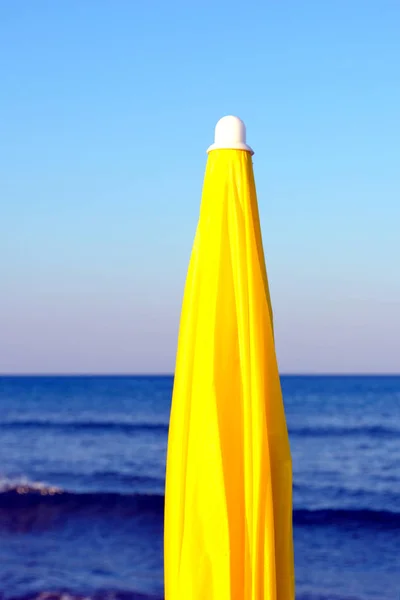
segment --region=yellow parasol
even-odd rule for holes
[[[169,432],[166,477],[164,548],[165,600],[294,600],[294,578],[292,520],[292,472],[290,451],[274,343],[272,312],[264,259],[252,162],[252,150],[247,146],[244,123],[236,117],[223,117],[216,126],[214,143],[209,149],[199,220],[186,282],[181,318]]]

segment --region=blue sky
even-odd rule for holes
[[[259,2],[127,0],[5,1],[0,1],[0,372],[173,372],[181,299],[198,213],[207,151],[218,118],[235,113],[245,121],[254,161],[265,251],[275,315],[278,359],[282,372],[400,372],[400,65],[400,4],[395,0],[275,1]]]

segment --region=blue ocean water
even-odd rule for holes
[[[162,548],[164,475],[169,413],[173,379],[169,377],[0,377],[0,598],[37,598],[49,600],[63,597],[130,600],[163,598],[163,567]],[[297,600],[400,600],[400,377],[282,377],[282,381],[294,468],[294,522]]]

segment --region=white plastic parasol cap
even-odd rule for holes
[[[253,150],[246,144],[246,128],[242,120],[234,116],[225,116],[219,120],[215,128],[215,138],[214,143],[208,148],[207,152],[218,149],[235,149],[247,151],[253,154]]]

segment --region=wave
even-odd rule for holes
[[[0,517],[5,518],[10,514],[23,513],[33,516],[37,513],[45,514],[47,506],[53,518],[55,513],[60,517],[83,512],[92,515],[100,514],[117,516],[123,518],[129,518],[146,514],[154,518],[162,519],[164,510],[164,495],[160,494],[142,493],[125,494],[112,492],[96,492],[78,493],[64,490],[42,484],[21,484],[6,486],[0,493]],[[378,527],[396,529],[400,528],[400,512],[364,508],[354,509],[327,508],[323,509],[304,509],[293,510],[293,522],[295,526]]]
[[[349,596],[348,595],[344,596],[341,594],[339,595],[335,593],[325,592],[318,592],[308,591],[310,592],[296,593],[296,600],[364,600],[358,596],[353,595]]]
[[[164,595],[145,594],[129,590],[116,590],[110,589],[99,590],[88,593],[81,593],[65,589],[66,590],[48,590],[38,591],[17,596],[0,596],[4,600],[164,600]],[[351,595],[351,596],[321,591],[308,591],[306,592],[302,591],[296,594],[297,600],[362,600],[357,596]]]
[[[59,488],[42,484],[20,484],[4,488],[0,493],[0,513],[39,509],[49,507],[63,513],[72,513],[82,511],[88,511],[92,513],[116,513],[121,516],[149,513],[162,515],[164,507],[164,495],[140,493],[125,494],[114,492],[76,492],[66,491]]]
[[[79,593],[66,590],[44,590],[18,596],[2,597],[8,600],[164,600],[164,596],[157,596],[139,593],[132,591],[110,590],[103,590],[92,593]],[[298,600],[360,600],[359,597],[338,595],[337,594],[308,592],[309,593],[301,593],[296,595]]]
[[[400,513],[384,510],[377,510],[365,508],[355,509],[337,509],[328,508],[324,509],[295,509],[293,512],[293,523],[298,526],[311,525],[316,526],[321,525],[334,526],[338,527],[345,526],[379,527],[396,529],[400,528]]]
[[[289,435],[293,436],[310,437],[362,436],[393,437],[400,437],[400,431],[398,428],[379,425],[352,425],[346,426],[340,425],[337,426],[333,425],[321,426],[317,425],[311,426],[302,426],[288,427],[289,431]]]
[[[50,419],[29,419],[27,420],[17,419],[15,420],[3,421],[0,425],[0,429],[48,429],[48,428],[65,431],[91,431],[95,430],[104,431],[130,432],[141,431],[153,431],[168,432],[168,423],[163,422],[141,421],[136,422],[100,421],[54,421]]]
[[[7,598],[7,600],[164,600],[164,596],[155,596],[132,591],[110,590],[103,590],[92,593],[78,593],[73,591],[63,590],[44,590],[17,596],[8,596],[6,597],[0,594],[0,598]]]
[[[124,421],[104,420],[100,421],[80,420],[70,420],[60,421],[45,418],[35,419],[12,419],[0,422],[0,429],[4,430],[17,429],[52,429],[69,432],[82,431],[109,431],[130,433],[140,431],[153,431],[167,434],[169,425],[166,421]],[[317,425],[293,426],[289,425],[289,432],[290,436],[309,437],[363,436],[390,437],[400,437],[400,428],[380,425],[368,425],[358,424],[346,426],[342,425]]]

